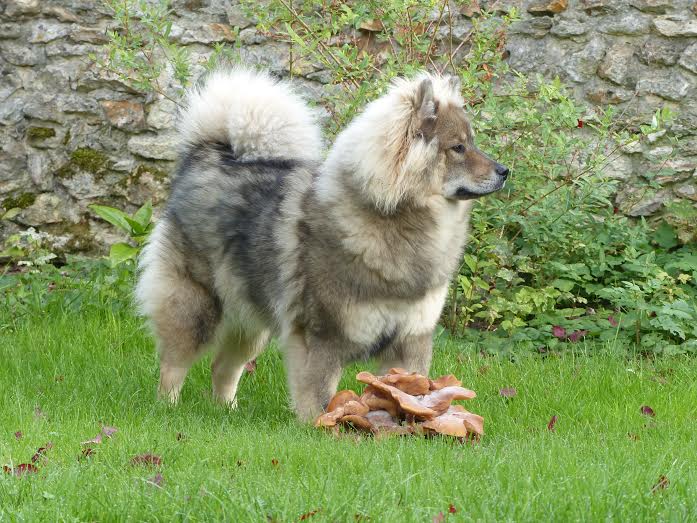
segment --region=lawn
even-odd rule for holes
[[[481,355],[478,349],[441,336],[438,340],[433,374],[453,372],[479,394],[467,407],[485,417],[486,436],[475,446],[444,439],[337,437],[296,422],[289,410],[280,353],[272,349],[259,359],[256,371],[243,376],[237,411],[232,412],[211,402],[208,359],[197,365],[187,380],[180,405],[171,408],[155,400],[157,365],[152,341],[137,317],[105,307],[100,310],[36,314],[5,323],[13,326],[0,333],[0,463],[9,466],[29,462],[39,447],[53,444],[37,461],[38,473],[20,476],[0,474],[0,521],[228,520],[233,521],[405,521],[660,520],[681,521],[697,519],[697,455],[694,436],[697,425],[697,361],[686,357],[649,360],[631,356],[607,346],[582,346],[576,352],[543,355],[523,353],[514,359]],[[119,429],[85,457],[81,443],[98,434],[102,425]],[[160,466],[132,465],[132,459],[148,452],[162,459]],[[346,371],[342,386],[356,388],[355,367]],[[505,387],[516,388],[515,396],[507,399],[498,392]],[[554,430],[547,430],[551,416],[558,416]],[[650,406],[655,416],[641,412]]]

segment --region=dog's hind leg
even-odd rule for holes
[[[303,332],[295,332],[284,340],[284,346],[289,387],[295,412],[302,421],[310,421],[323,412],[336,390],[342,372],[342,363],[338,356],[339,352],[338,347],[332,347],[328,341],[313,339],[306,340]]]
[[[185,277],[165,277],[161,282],[159,296],[151,296],[148,306],[148,313],[156,335],[160,361],[160,378],[158,390],[158,396],[163,399],[167,399],[173,403],[177,402],[185,378],[190,368],[203,352],[203,347],[211,341],[220,318],[220,307],[218,301],[205,289],[197,283]]]
[[[245,363],[253,359],[265,348],[270,336],[268,330],[258,334],[243,332],[238,329],[233,329],[224,334],[219,344],[219,348],[212,365],[212,379],[214,396],[221,402],[233,408],[236,407],[236,393],[241,376],[243,372]]]
[[[427,334],[407,337],[397,341],[387,350],[380,357],[381,364],[380,369],[381,374],[386,373],[390,368],[397,367],[403,368],[410,372],[415,372],[427,376],[429,372],[432,358],[432,332]]]

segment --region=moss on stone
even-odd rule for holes
[[[109,159],[103,153],[90,148],[85,147],[77,149],[72,153],[71,158],[72,163],[77,167],[85,171],[96,173],[100,172],[109,165]]]
[[[155,181],[165,181],[168,177],[168,173],[162,170],[148,165],[141,164],[136,167],[131,176],[135,182],[140,178],[143,173],[150,173]]]
[[[24,209],[30,206],[34,203],[36,199],[36,195],[32,193],[25,192],[20,194],[16,196],[11,196],[4,199],[2,203],[2,207],[7,210],[14,208],[19,208]]]
[[[75,150],[71,155],[70,160],[55,172],[55,176],[59,178],[70,178],[80,171],[88,172],[98,176],[102,175],[110,167],[111,163],[107,156],[101,152],[87,147],[83,147]]]
[[[42,140],[54,137],[57,135],[55,129],[47,127],[29,127],[26,132],[27,138],[31,140]]]

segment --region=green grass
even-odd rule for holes
[[[697,423],[697,361],[685,357],[653,360],[631,358],[608,347],[585,347],[589,354],[522,355],[514,360],[481,356],[477,350],[446,339],[438,340],[433,374],[453,372],[479,394],[467,407],[485,417],[485,438],[475,447],[443,439],[378,439],[348,435],[339,439],[295,421],[289,410],[281,360],[277,350],[266,351],[255,373],[243,376],[237,411],[231,412],[211,402],[208,359],[195,367],[187,380],[180,405],[171,408],[154,400],[157,370],[152,341],[138,319],[105,309],[100,312],[52,314],[25,319],[0,335],[0,464],[26,463],[40,446],[53,442],[37,474],[20,477],[0,473],[0,521],[226,520],[231,521],[298,521],[302,515],[318,509],[307,521],[430,521],[441,511],[448,521],[619,520],[695,520],[697,516],[697,453],[694,446]],[[119,432],[98,446],[93,457],[81,459],[81,442],[95,436],[102,424],[116,426]],[[162,457],[160,469],[129,465],[131,457],[150,452]],[[342,387],[355,387],[355,367],[346,371]],[[652,494],[652,487],[663,474],[670,482],[667,488]],[[501,387],[516,387],[517,395],[509,400],[498,395]],[[146,481],[160,471],[163,479],[160,488]],[[554,433],[546,429],[551,415],[559,416]],[[655,419],[641,414],[641,405],[652,406]],[[451,503],[458,512],[448,514]]]

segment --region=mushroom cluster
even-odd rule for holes
[[[368,385],[361,396],[350,390],[338,391],[328,404],[327,412],[319,416],[315,423],[316,427],[336,428],[341,425],[346,425],[377,434],[440,434],[464,438],[479,439],[483,434],[483,418],[466,410],[460,405],[451,405],[454,400],[472,399],[476,396],[475,392],[461,387],[461,383],[454,375],[446,375],[433,380],[425,376],[394,367],[385,376],[376,376],[368,372],[361,372],[356,376],[357,380]]]

